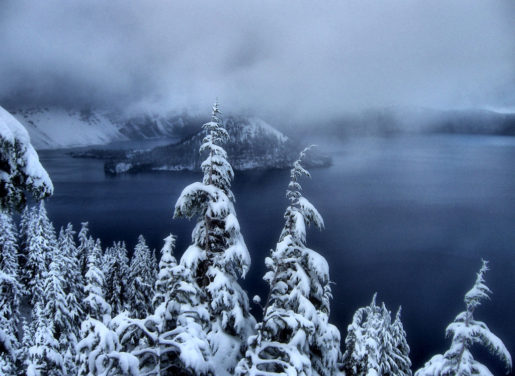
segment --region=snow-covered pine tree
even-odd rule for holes
[[[178,264],[173,254],[175,238],[171,235],[165,238],[165,243],[161,251],[160,271],[156,283],[156,296],[154,300],[155,308],[153,314],[141,320],[128,318],[120,315],[112,320],[116,322],[117,332],[125,349],[129,351],[140,359],[140,372],[145,375],[152,376],[159,376],[163,374],[171,374],[181,376],[205,376],[214,374],[211,363],[211,350],[204,329],[209,321],[209,315],[205,306],[200,300],[201,292],[194,280],[190,269]]]
[[[81,324],[81,341],[76,345],[78,376],[116,376],[121,375],[138,376],[138,359],[122,350],[116,333],[110,328],[111,316],[111,308],[104,298],[104,276],[101,270],[100,263],[102,254],[100,242],[98,239],[88,255],[88,270],[86,274],[86,280],[87,284],[85,289],[87,296],[85,300],[87,317]]]
[[[79,242],[77,249],[77,255],[79,267],[82,275],[84,279],[86,274],[88,270],[88,255],[92,250],[95,243],[94,239],[90,236],[89,231],[89,222],[81,222],[81,228],[78,234],[78,238]]]
[[[18,250],[16,229],[11,216],[7,211],[0,211],[0,370],[3,375],[8,376],[14,376],[16,371],[17,352],[19,345],[17,330],[20,320],[20,314],[19,309],[22,292],[22,288],[19,279]]]
[[[63,288],[65,284],[63,274],[63,270],[66,266],[63,262],[60,251],[56,250],[53,255],[48,271],[45,272],[43,278],[43,294],[36,303],[34,310],[33,319],[35,323],[36,333],[32,347],[29,351],[29,361],[43,376],[50,372],[54,375],[58,375],[62,376],[74,373],[75,369],[65,369],[62,354],[64,354],[76,345],[76,329],[73,324],[73,318],[67,305],[67,300]]]
[[[0,106],[0,210],[19,209],[23,207],[29,195],[39,200],[49,196],[53,193],[53,185],[46,171],[41,165],[37,154],[30,142],[30,138],[28,132],[14,117]]]
[[[511,356],[502,341],[489,330],[485,323],[474,320],[473,315],[476,308],[481,304],[483,300],[488,299],[491,291],[485,284],[484,276],[488,268],[487,262],[483,261],[481,269],[477,274],[476,280],[472,289],[466,293],[464,301],[466,306],[466,310],[458,315],[454,321],[446,328],[446,336],[452,338],[451,346],[449,350],[442,355],[440,354],[435,356],[416,372],[414,376],[470,376],[474,375],[489,376],[493,376],[487,367],[474,359],[470,351],[471,347],[475,344],[481,345],[487,348],[492,355],[495,355],[503,361],[506,367],[507,373],[510,373],[512,365]]]
[[[156,271],[151,252],[145,241],[144,237],[140,235],[130,263],[129,278],[129,305],[133,316],[140,319],[146,317],[152,306],[153,291],[156,278]]]
[[[308,149],[304,149],[291,171],[291,178],[286,195],[290,203],[285,212],[285,224],[276,247],[265,261],[268,271],[263,279],[270,285],[270,291],[263,313],[263,322],[258,325],[258,334],[250,338],[248,351],[237,367],[237,375],[271,375],[275,374],[302,375],[336,375],[338,371],[338,363],[340,356],[340,335],[337,328],[328,323],[330,298],[331,294],[328,263],[320,254],[306,247],[306,226],[312,224],[321,229],[324,225],[322,217],[315,208],[301,193],[301,187],[298,181],[301,176],[310,176],[309,172],[302,167],[301,162]]]
[[[57,241],[54,228],[48,217],[43,200],[38,207],[30,211],[32,217],[28,222],[27,232],[25,236],[26,249],[24,251],[27,260],[23,266],[24,274],[24,281],[30,297],[31,302],[34,306],[36,301],[42,297],[43,293],[43,283],[44,275],[48,270],[53,255],[57,246]]]
[[[400,306],[396,314],[395,319],[391,327],[391,330],[393,338],[393,355],[396,360],[397,358],[396,364],[398,368],[399,375],[412,375],[411,368],[412,365],[409,356],[410,352],[410,348],[407,342],[406,333],[403,326],[401,319],[401,308]]]
[[[116,315],[129,308],[129,260],[127,256],[127,250],[124,242],[115,242],[111,248],[107,248],[103,257],[103,270],[105,277],[105,295],[107,303],[111,306],[112,314]]]
[[[41,301],[37,301],[33,309],[31,325],[34,337],[27,352],[27,358],[25,361],[27,376],[62,376],[66,375],[65,371],[63,367],[64,363],[59,347],[59,343],[54,336],[54,324],[52,320],[48,318],[44,312],[44,308]]]
[[[122,350],[117,334],[102,322],[90,317],[82,323],[81,331],[83,334],[83,339],[77,344],[78,362],[78,376],[140,376],[138,359],[134,356]]]
[[[85,285],[85,281],[81,273],[78,256],[78,250],[74,238],[75,232],[72,225],[69,222],[65,229],[61,228],[58,238],[58,246],[59,254],[56,259],[60,261],[63,278],[63,290],[66,297],[66,304],[70,314],[75,337],[78,337],[79,328],[84,316],[84,309],[83,304],[85,296],[84,289]]]
[[[177,265],[177,261],[173,254],[174,252],[177,237],[171,234],[164,239],[164,244],[161,250],[161,257],[159,263],[159,270],[157,276],[154,290],[156,291],[152,303],[154,308],[156,308],[165,301],[170,299],[170,295],[176,279],[173,273],[174,269]]]
[[[343,368],[346,376],[369,376],[373,375],[396,376],[411,376],[409,353],[409,348],[406,341],[404,330],[400,321],[400,309],[393,324],[391,316],[384,303],[380,306],[376,304],[376,295],[375,293],[369,306],[358,309],[354,315],[352,323],[348,326],[348,332],[345,342],[346,351],[343,356]]]
[[[234,369],[244,350],[246,340],[253,331],[255,321],[250,313],[247,294],[238,283],[238,279],[244,277],[250,265],[250,257],[241,233],[233,203],[234,197],[230,189],[234,174],[231,166],[227,160],[227,154],[221,145],[227,141],[228,134],[221,121],[218,104],[214,103],[211,121],[203,125],[206,135],[200,148],[201,153],[208,154],[201,166],[204,174],[202,182],[193,183],[184,189],[175,206],[174,217],[199,218],[192,234],[193,244],[186,250],[181,260],[181,264],[192,268],[194,279],[202,292],[202,302],[207,304],[211,320],[207,333],[213,355],[213,364],[216,368],[216,375],[233,374]]]
[[[86,295],[85,302],[85,312],[89,318],[95,319],[106,324],[110,321],[111,308],[104,298],[104,275],[101,270],[100,266],[101,254],[98,250],[101,244],[97,241],[93,249],[88,256],[88,270],[86,274],[86,284],[85,291]]]

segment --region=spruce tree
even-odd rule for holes
[[[170,295],[176,279],[173,273],[174,269],[177,265],[177,261],[173,254],[177,237],[171,234],[164,239],[164,244],[161,250],[161,257],[159,263],[159,270],[157,276],[154,290],[155,292],[152,303],[154,308],[158,307],[163,302],[170,299]]]
[[[34,336],[27,353],[27,358],[25,362],[27,376],[62,376],[66,375],[65,371],[63,367],[64,363],[59,347],[59,343],[54,336],[54,324],[52,320],[48,318],[44,312],[44,308],[39,300],[35,305],[33,310],[31,327]]]
[[[65,229],[61,228],[58,238],[58,247],[59,253],[58,258],[60,262],[63,276],[63,288],[66,298],[66,303],[70,313],[74,329],[74,333],[77,338],[78,332],[81,323],[84,317],[84,310],[83,303],[85,296],[84,289],[85,285],[85,281],[81,273],[78,255],[78,250],[74,238],[75,232],[72,225],[69,222]]]
[[[94,239],[90,236],[89,229],[89,222],[81,222],[81,228],[78,234],[78,238],[79,242],[77,249],[77,255],[79,267],[82,275],[84,279],[86,274],[88,270],[88,255],[92,250],[95,244]]]
[[[76,345],[78,376],[116,376],[121,375],[138,376],[138,362],[137,358],[123,351],[117,335],[111,328],[111,308],[105,300],[104,289],[104,275],[101,270],[100,264],[102,255],[101,242],[97,240],[88,255],[88,270],[86,274],[86,280],[87,284],[85,289],[87,296],[85,300],[87,318],[82,323],[80,333],[82,340]]]
[[[85,302],[85,312],[88,317],[101,321],[107,324],[109,322],[111,313],[111,308],[104,299],[104,276],[100,268],[100,258],[101,252],[97,251],[100,244],[97,240],[93,249],[88,256],[88,270],[86,274],[86,284],[85,291],[86,295]]]
[[[129,301],[129,295],[130,291],[129,284],[129,261],[127,255],[127,251],[125,243],[115,242],[111,248],[106,249],[103,259],[103,269],[105,277],[105,295],[106,301],[111,307],[113,315],[116,315],[130,308]]]
[[[488,299],[491,291],[485,284],[484,276],[488,269],[487,262],[483,261],[481,269],[477,274],[477,278],[471,290],[466,293],[464,301],[466,306],[466,310],[458,314],[454,321],[446,328],[446,336],[452,339],[450,349],[442,355],[436,355],[414,374],[417,376],[437,376],[435,375],[449,376],[453,375],[460,376],[470,376],[475,375],[488,376],[492,374],[487,367],[474,359],[470,351],[473,345],[477,344],[485,347],[493,355],[495,355],[503,361],[506,367],[507,373],[510,373],[512,365],[511,356],[502,341],[490,331],[486,324],[480,321],[476,321],[473,316],[476,308],[481,305],[482,301]]]
[[[152,258],[150,250],[146,243],[144,237],[140,235],[131,260],[129,274],[129,283],[130,287],[129,300],[132,315],[137,318],[142,318],[146,316],[151,308],[152,304],[153,291],[156,278],[155,264],[151,263],[156,259]]]
[[[265,261],[268,271],[264,278],[271,288],[263,313],[263,322],[258,324],[258,333],[249,339],[250,347],[236,369],[238,375],[288,374],[295,375],[335,375],[338,371],[339,349],[340,335],[336,327],[328,323],[331,293],[328,264],[322,256],[306,246],[306,226],[312,224],[322,230],[324,224],[322,217],[315,208],[301,193],[301,187],[298,181],[301,176],[310,176],[308,172],[300,165],[307,149],[300,154],[291,171],[291,178],[286,195],[290,203],[284,215],[285,223],[275,250]]]
[[[230,189],[234,174],[231,166],[227,160],[227,154],[221,145],[227,141],[228,134],[221,121],[218,104],[214,103],[211,121],[203,125],[206,135],[200,148],[200,153],[208,155],[201,165],[204,174],[202,182],[193,183],[184,189],[175,206],[174,217],[198,218],[192,237],[193,243],[185,252],[181,260],[181,264],[192,269],[194,279],[202,293],[201,302],[207,305],[211,319],[207,334],[217,375],[233,374],[234,369],[244,350],[247,337],[252,333],[255,321],[250,313],[247,294],[238,283],[238,279],[244,277],[250,265],[250,257],[241,233],[234,206],[234,196]]]
[[[117,332],[125,349],[140,359],[140,373],[150,376],[159,376],[165,374],[171,374],[179,376],[202,376],[213,375],[213,367],[211,363],[211,350],[204,329],[209,321],[209,316],[206,306],[200,302],[201,291],[194,280],[190,270],[185,266],[178,264],[173,254],[175,239],[171,234],[165,239],[165,243],[161,251],[160,271],[156,283],[156,296],[154,300],[155,309],[152,314],[141,320],[128,318],[121,315],[114,319]]]
[[[19,346],[17,331],[20,319],[20,314],[19,310],[22,291],[22,287],[19,280],[18,250],[16,229],[13,222],[11,215],[5,211],[0,211],[0,369],[3,375],[10,376],[14,375],[16,371],[17,353]]]
[[[392,334],[393,338],[393,355],[396,360],[397,358],[396,364],[400,375],[411,375],[411,361],[409,357],[410,348],[407,342],[406,335],[401,319],[401,308],[400,306],[396,314],[395,319],[391,327]]]
[[[43,283],[44,275],[48,270],[53,255],[57,246],[57,241],[55,231],[52,224],[49,219],[43,201],[41,201],[38,207],[30,211],[32,217],[29,221],[26,236],[26,247],[25,251],[26,257],[26,261],[23,267],[25,284],[30,295],[31,304],[35,305],[37,300],[41,298],[43,294]]]
[[[343,368],[346,375],[364,376],[369,375],[402,376],[411,376],[411,363],[409,359],[409,347],[406,342],[405,333],[400,320],[400,308],[393,324],[391,320],[391,314],[384,304],[380,306],[376,304],[376,295],[375,293],[369,306],[358,309],[354,315],[352,323],[348,326],[348,332],[345,342],[346,351],[343,356]]]
[[[38,346],[43,345],[37,341],[52,341],[52,344],[57,343],[56,349],[62,357],[66,352],[74,352],[77,341],[77,328],[75,325],[76,316],[72,312],[77,310],[77,306],[69,305],[69,294],[65,293],[64,288],[66,284],[65,279],[64,271],[68,266],[62,253],[58,250],[54,255],[48,271],[45,276],[44,283],[44,294],[41,299],[42,307],[39,313],[41,322],[40,321],[39,326],[52,324],[50,328],[44,328],[40,327],[39,330],[44,331],[46,336],[52,336],[52,339],[46,338],[37,338],[35,345]],[[61,374],[66,375],[75,373],[75,369],[66,369],[64,366],[64,358],[61,366],[63,370]]]

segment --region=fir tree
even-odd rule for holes
[[[409,356],[410,348],[407,342],[406,335],[403,325],[401,321],[401,308],[400,306],[397,312],[393,323],[391,328],[393,339],[393,355],[396,360],[397,358],[396,364],[398,368],[398,375],[411,375],[411,362]]]
[[[48,217],[43,201],[38,205],[40,206],[30,211],[31,218],[28,222],[27,232],[25,238],[26,247],[25,251],[26,257],[26,261],[24,265],[24,280],[30,295],[31,304],[35,305],[37,300],[42,298],[43,290],[43,283],[44,275],[48,270],[53,255],[57,246],[57,241],[54,228]]]
[[[82,323],[80,333],[82,340],[76,345],[78,376],[114,376],[123,375],[138,376],[138,359],[122,350],[117,335],[111,328],[111,308],[104,298],[104,275],[101,270],[100,265],[102,253],[100,242],[98,239],[88,255],[88,270],[86,274],[86,280],[87,284],[85,289],[87,296],[85,300],[87,317]]]
[[[151,376],[159,376],[165,374],[171,374],[180,376],[207,375],[213,375],[210,349],[204,329],[209,321],[209,317],[206,307],[200,301],[201,293],[188,268],[178,264],[173,255],[173,250],[175,243],[175,238],[171,235],[165,239],[165,243],[161,251],[160,271],[156,283],[156,296],[154,300],[155,308],[153,314],[141,320],[133,319],[120,315],[114,319],[117,332],[124,348],[140,359],[140,374]]]
[[[364,376],[369,375],[402,376],[411,376],[411,363],[409,359],[409,348],[406,341],[404,330],[400,321],[400,309],[396,316],[395,323],[391,322],[391,313],[387,309],[384,303],[380,306],[376,304],[376,295],[375,293],[369,306],[358,309],[354,315],[352,323],[348,328],[348,332],[345,342],[346,351],[343,356],[343,367],[346,375]]]
[[[47,318],[44,312],[41,302],[38,301],[34,307],[32,317],[31,330],[34,336],[27,353],[27,358],[25,362],[27,376],[61,376],[65,375],[63,367],[63,358],[60,352],[59,343],[55,338],[53,334],[54,328],[53,321]]]
[[[19,347],[19,343],[17,335],[17,328],[19,324],[20,316],[19,308],[22,289],[19,278],[18,252],[16,230],[11,215],[4,211],[0,211],[0,369],[3,375],[9,376],[14,375],[16,371],[17,351]]]
[[[78,376],[117,376],[121,375],[128,376],[139,376],[139,368],[138,359],[134,356],[126,352],[122,351],[117,334],[105,323],[90,317],[82,323],[81,332],[83,338],[78,344],[76,350],[78,354]]]
[[[458,315],[454,321],[446,328],[446,335],[452,338],[451,346],[449,350],[442,355],[436,355],[419,370],[415,374],[415,376],[470,376],[475,375],[488,376],[492,374],[487,367],[474,359],[470,351],[471,347],[475,344],[481,345],[487,348],[491,354],[500,358],[505,364],[507,373],[510,373],[512,365],[511,357],[502,341],[489,330],[487,326],[483,322],[475,320],[473,316],[475,309],[481,304],[483,300],[488,299],[491,292],[489,288],[485,285],[484,275],[488,269],[487,262],[483,261],[482,267],[478,273],[475,283],[472,289],[466,293],[464,301],[466,306],[466,310]]]
[[[88,222],[82,222],[80,230],[78,236],[79,243],[77,249],[77,254],[78,262],[81,273],[84,279],[88,269],[88,255],[92,250],[95,244],[94,239],[90,236],[89,231],[89,226]]]
[[[86,274],[86,283],[85,291],[86,295],[85,302],[85,312],[88,317],[105,323],[106,325],[110,320],[111,308],[104,299],[104,276],[100,268],[100,262],[101,250],[99,241],[97,241],[93,250],[89,253],[88,260],[88,270]]]
[[[291,171],[291,178],[286,195],[290,203],[285,212],[285,224],[276,247],[265,261],[268,271],[263,279],[270,285],[270,292],[263,313],[263,322],[258,325],[258,333],[249,340],[250,347],[237,369],[237,375],[287,374],[298,375],[335,375],[338,371],[340,333],[336,328],[328,323],[329,311],[329,303],[331,295],[328,264],[320,254],[306,247],[306,225],[313,224],[320,229],[323,228],[323,219],[315,208],[301,193],[301,187],[298,180],[303,175],[310,176],[308,172],[300,165],[307,149],[300,154]]]
[[[142,318],[146,316],[152,304],[153,290],[156,279],[156,274],[155,265],[149,249],[143,236],[140,235],[130,264],[129,279],[130,288],[129,301],[133,316],[137,318]]]
[[[199,218],[192,235],[193,244],[185,251],[180,263],[193,268],[193,276],[202,294],[201,302],[207,304],[211,321],[206,333],[210,344],[217,375],[232,374],[235,367],[244,350],[246,337],[252,333],[255,321],[249,311],[248,297],[238,282],[238,278],[244,277],[250,265],[250,257],[241,233],[233,204],[234,200],[230,187],[234,174],[231,166],[227,160],[227,154],[221,145],[227,140],[228,134],[221,122],[218,104],[214,103],[211,121],[203,125],[206,135],[199,151],[208,155],[201,165],[204,174],[202,182],[194,183],[184,189],[176,203],[174,217]]]
[[[171,292],[175,282],[173,271],[177,264],[177,260],[173,255],[174,247],[175,249],[176,237],[171,234],[164,239],[164,245],[161,250],[161,256],[159,264],[159,271],[156,279],[155,288],[155,294],[152,303],[154,308],[158,307],[163,302],[170,299],[170,292]]]
[[[105,293],[106,301],[111,307],[113,316],[125,310],[129,309],[129,261],[127,255],[127,251],[125,243],[113,243],[113,247],[106,249],[103,259],[103,269],[105,277]]]
[[[45,273],[44,286],[44,294],[41,298],[42,308],[38,313],[40,321],[38,329],[47,336],[51,336],[51,338],[36,337],[35,346],[43,346],[44,344],[37,341],[50,341],[55,350],[62,356],[68,352],[74,351],[77,340],[77,328],[74,322],[76,318],[72,312],[77,310],[77,306],[69,305],[68,295],[64,291],[65,282],[64,271],[68,266],[64,261],[65,259],[60,251],[56,251],[49,267],[49,271]],[[66,369],[64,366],[64,359],[61,361],[62,375],[66,375],[75,373],[75,369]],[[42,325],[52,325],[48,328],[42,328]]]
[[[79,253],[74,238],[75,232],[72,225],[69,223],[64,230],[61,228],[58,239],[58,248],[60,253],[59,257],[62,265],[63,279],[64,281],[63,290],[66,296],[66,301],[71,317],[75,335],[77,338],[80,324],[84,318],[84,306],[83,306],[85,295],[84,289],[85,285],[85,281],[82,275],[79,263]]]

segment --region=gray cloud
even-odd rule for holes
[[[515,8],[512,0],[441,0],[425,1],[403,0],[329,0],[318,2],[304,0],[288,1],[257,0],[193,1],[43,1],[4,1],[0,5],[0,103],[82,106],[86,105],[124,108],[181,109],[204,110],[217,95],[228,110],[256,113],[269,118],[309,122],[371,107],[398,106],[461,107],[515,107]]]

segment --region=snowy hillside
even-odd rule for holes
[[[129,117],[119,114],[88,110],[76,111],[59,108],[42,108],[28,108],[11,110],[10,112],[25,126],[29,133],[36,149],[53,149],[107,144],[113,142],[131,140],[138,140],[166,136],[173,136],[180,132],[189,124],[180,116],[173,116],[165,117],[152,114],[144,114]]]
[[[235,170],[265,169],[274,168],[289,168],[302,148],[282,133],[261,119],[255,118],[229,117],[223,122],[229,134],[230,141],[225,145],[229,160]],[[155,148],[149,151],[131,152],[126,154],[124,159],[118,157],[106,163],[106,172],[114,174],[127,172],[156,171],[199,170],[201,159],[198,151],[204,136],[204,132],[199,132],[175,144]],[[330,164],[330,159],[313,153],[307,163],[311,166],[325,166]]]

